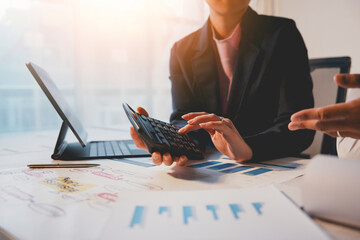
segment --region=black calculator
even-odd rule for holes
[[[178,132],[179,128],[171,124],[152,118],[141,115],[134,111],[126,102],[122,104],[126,114],[134,128],[144,142],[147,148],[150,153],[156,152],[165,153],[170,153],[173,157],[176,156],[186,155],[189,159],[198,160],[203,159],[203,152],[199,149],[191,138],[186,134],[179,134]]]

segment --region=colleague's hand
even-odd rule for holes
[[[360,139],[360,98],[346,103],[341,103],[319,108],[315,108],[303,110],[296,113],[291,116],[291,121],[289,125],[289,130],[308,129],[319,130],[333,137],[350,137]],[[344,88],[360,88],[360,74],[339,74],[334,77],[336,84]]]
[[[163,163],[167,166],[169,166],[173,164],[173,162],[178,162],[176,163],[180,166],[184,165],[187,161],[188,160],[186,156],[174,157],[172,157],[170,153],[168,153],[162,154],[158,152],[154,152],[153,154],[152,152],[152,159],[154,164],[156,165],[160,165]],[[137,147],[146,151],[147,151],[147,148],[145,144],[136,131],[132,126],[130,129],[130,134],[134,142]],[[147,112],[144,108],[138,106],[137,110],[138,114],[144,115],[147,117],[149,116]]]
[[[188,121],[188,125],[185,126],[179,130],[179,133],[187,133],[199,129],[204,129],[210,134],[212,141],[217,149],[217,150],[226,155],[230,158],[242,162],[251,159],[253,154],[251,149],[245,142],[235,127],[230,119],[220,117],[214,114],[210,114],[205,112],[195,112],[183,115],[182,118]]]

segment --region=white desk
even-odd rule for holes
[[[0,135],[0,170],[10,168],[23,167],[28,164],[33,163],[35,158],[37,163],[45,163],[56,162],[50,159],[57,136],[57,131],[50,131],[48,132],[14,134],[4,134]],[[320,220],[316,219],[314,220],[331,235],[335,239],[360,239],[360,230],[354,229]],[[301,205],[301,196],[300,187],[302,178],[298,177],[289,181],[275,185],[281,190],[287,194],[295,203]],[[112,129],[107,130],[93,129],[90,132],[90,136],[97,136],[97,139],[101,140],[108,139],[129,139],[129,134],[127,130],[119,131]],[[9,233],[6,229],[2,229],[0,225],[0,239],[14,238],[11,232]],[[40,229],[41,232],[41,226],[33,226]],[[60,161],[56,161],[57,164]]]

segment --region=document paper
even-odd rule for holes
[[[306,170],[303,187],[303,202],[305,210],[311,214],[318,217],[360,228],[360,161],[354,160],[339,159],[336,157],[325,155],[319,155],[314,157]]]
[[[99,239],[102,228],[116,203],[121,196],[127,195],[129,191],[184,191],[257,187],[290,179],[302,174],[308,160],[292,159],[284,159],[267,162],[263,164],[240,164],[221,155],[212,154],[208,157],[208,161],[189,161],[186,167],[177,167],[155,166],[149,158],[140,158],[84,161],[80,163],[100,163],[102,166],[97,167],[74,169],[29,169],[25,167],[4,169],[0,171],[0,226],[16,237],[22,239],[74,239],[78,238],[89,239]],[[23,155],[10,156],[13,162],[22,162]],[[32,163],[36,163],[35,154],[33,159],[26,159]],[[35,230],[41,227],[41,231]]]
[[[121,196],[117,203],[117,207],[113,210],[102,235],[104,239],[170,239],[174,240],[193,239],[296,239],[330,239],[327,235],[305,214],[273,186],[264,188],[224,190],[155,192],[134,192]]]

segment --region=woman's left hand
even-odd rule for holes
[[[243,162],[251,159],[253,155],[251,148],[248,146],[235,127],[230,119],[220,117],[214,114],[210,114],[205,112],[195,112],[183,115],[182,118],[188,121],[188,125],[185,126],[178,131],[183,134],[196,130],[201,129],[206,130],[210,135],[213,143],[217,149],[217,150],[226,155],[230,158],[238,161]]]

